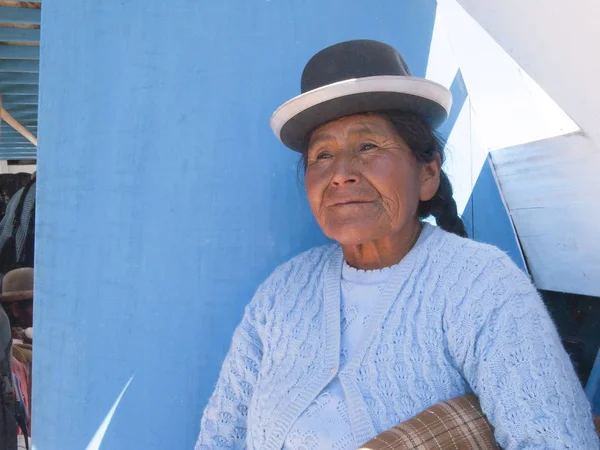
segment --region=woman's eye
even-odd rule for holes
[[[376,148],[376,145],[372,144],[367,144],[366,142],[365,144],[361,144],[359,148],[359,151],[367,151]]]
[[[318,160],[327,159],[331,157],[331,153],[329,152],[325,151],[317,154],[316,159]]]

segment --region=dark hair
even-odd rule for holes
[[[378,113],[388,119],[398,134],[410,148],[417,161],[424,163],[432,162],[439,153],[442,165],[445,159],[445,150],[446,144],[444,139],[432,129],[432,127],[416,115],[394,111],[386,111]],[[440,174],[440,184],[438,190],[431,200],[420,202],[417,213],[420,219],[424,219],[430,216],[434,217],[438,225],[444,230],[462,237],[467,237],[467,233],[463,222],[458,214],[456,202],[453,198],[453,189],[447,174],[442,170]],[[305,170],[307,165],[307,147],[302,154],[302,160]]]

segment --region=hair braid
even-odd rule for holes
[[[426,163],[433,161],[439,153],[443,165],[445,158],[445,141],[433,131],[429,125],[417,116],[409,114],[394,112],[384,112],[400,136],[407,144],[418,161]],[[457,206],[453,196],[453,189],[447,174],[442,170],[440,174],[440,185],[434,197],[428,201],[420,202],[418,209],[419,218],[425,218],[432,216],[436,219],[436,223],[444,230],[458,235],[462,237],[467,237],[465,226],[458,213]]]
[[[436,223],[444,230],[458,235],[462,237],[467,237],[467,233],[462,219],[459,217],[456,203],[453,197],[453,189],[447,174],[443,171],[440,172],[440,185],[437,192],[431,200],[420,203],[418,213],[420,217],[426,217],[431,215],[436,219]]]

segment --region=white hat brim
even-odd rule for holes
[[[318,88],[300,95],[288,101],[278,108],[272,116],[270,121],[273,132],[283,144],[296,151],[301,151],[299,147],[306,134],[317,126],[347,115],[389,109],[405,110],[420,115],[434,127],[441,125],[447,118],[452,105],[452,96],[449,90],[437,83],[422,78],[403,76],[373,76],[342,81]],[[308,111],[312,117],[308,121],[306,116]],[[295,119],[303,115],[302,119],[294,123]],[[360,98],[359,102],[353,101]]]

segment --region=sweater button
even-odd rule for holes
[[[330,369],[330,374],[333,375],[337,372],[336,371],[335,367],[334,367]]]

